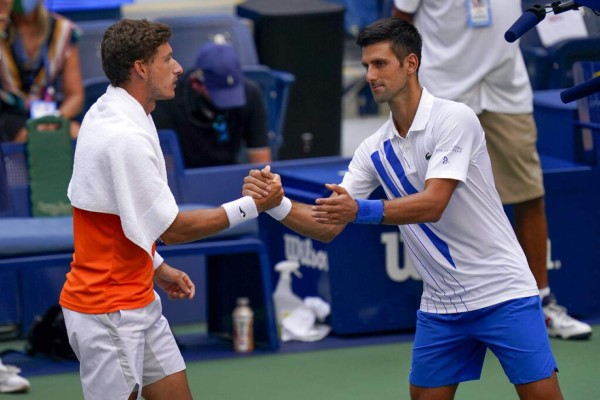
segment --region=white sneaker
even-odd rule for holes
[[[550,337],[566,339],[587,339],[591,336],[592,332],[591,326],[568,315],[566,308],[557,304],[555,297],[551,294],[542,299],[543,311],[545,316],[548,333]]]
[[[30,384],[28,380],[18,375],[21,370],[17,367],[9,365],[4,365],[0,359],[0,393],[17,393],[26,392],[30,388]]]

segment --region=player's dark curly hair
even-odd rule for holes
[[[101,45],[102,66],[105,74],[113,86],[120,86],[130,79],[130,73],[135,61],[140,60],[150,63],[155,55],[159,46],[168,42],[171,37],[171,30],[169,26],[161,23],[153,22],[144,19],[140,20],[122,19],[108,28],[105,33]]]

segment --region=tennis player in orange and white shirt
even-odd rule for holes
[[[167,184],[165,163],[154,124],[150,115],[156,101],[174,97],[175,81],[183,68],[174,60],[169,42],[171,31],[167,25],[147,21],[123,19],[107,29],[101,47],[103,68],[110,82],[106,92],[91,108],[83,120],[76,150],[73,173],[68,192],[73,208],[75,247],[73,261],[60,297],[70,342],[81,364],[80,375],[85,399],[187,399],[191,399],[184,362],[165,318],[154,285],[164,289],[171,299],[193,299],[196,288],[187,274],[168,265],[154,249],[158,238],[167,244],[198,240],[257,216],[261,212],[278,205],[283,196],[280,183],[272,183],[272,195],[262,201],[247,196],[212,209],[180,211]]]

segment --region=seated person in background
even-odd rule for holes
[[[31,105],[37,100],[52,102],[57,105],[57,114],[69,120],[80,114],[84,100],[84,92],[80,69],[78,48],[76,44],[80,36],[80,30],[73,22],[46,9],[42,0],[0,0],[0,141],[8,141],[23,142],[27,140],[26,122],[31,116]],[[79,122],[71,121],[71,137],[76,139],[79,128]]]
[[[186,168],[233,164],[237,163],[242,144],[246,146],[248,163],[265,163],[272,160],[268,140],[267,112],[261,89],[256,83],[244,77],[239,59],[232,46],[210,43],[200,49],[194,69],[178,79],[174,100],[158,102],[152,116],[157,129],[173,129],[177,133],[181,145]]]

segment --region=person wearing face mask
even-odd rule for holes
[[[251,163],[266,163],[272,159],[268,141],[267,112],[261,90],[257,84],[244,77],[238,56],[231,45],[210,43],[201,47],[196,60],[195,67],[178,80],[175,99],[168,101],[160,102],[152,114],[157,129],[173,129],[177,133],[182,149],[185,166],[189,168],[234,164],[238,162],[238,155],[245,144],[247,161]]]
[[[26,120],[50,113],[72,120],[80,113],[84,102],[84,94],[77,43],[81,34],[80,29],[69,19],[50,12],[45,8],[42,0],[0,0],[0,141],[23,142],[27,141]],[[80,125],[75,121],[71,121],[71,137],[76,138]]]

